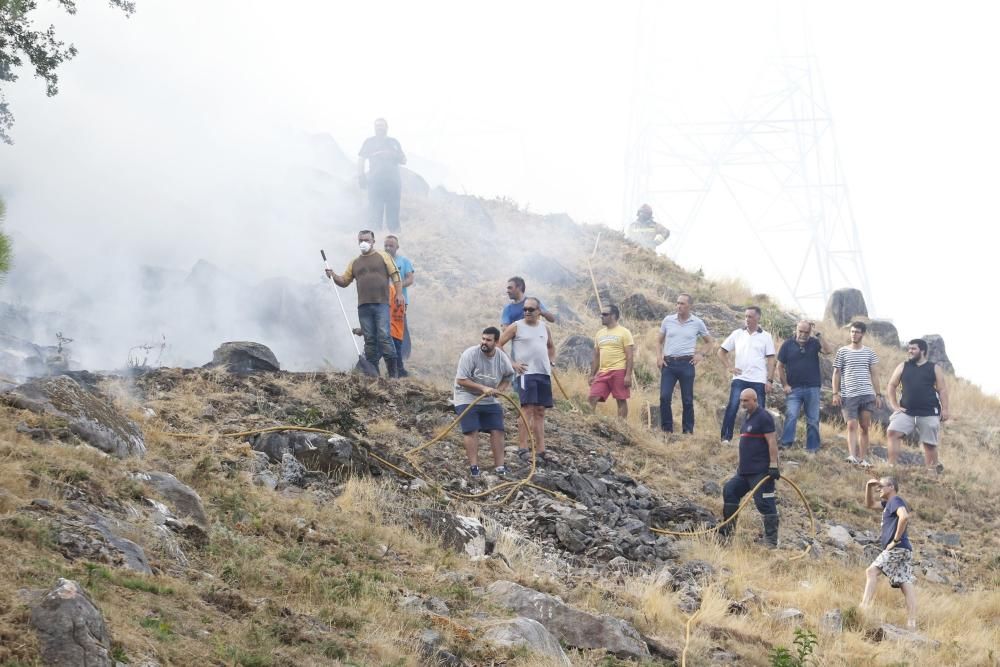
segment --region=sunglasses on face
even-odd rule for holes
[[[527,313],[532,313],[537,311],[539,309],[532,307],[526,307],[522,310]]]

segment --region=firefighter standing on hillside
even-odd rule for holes
[[[626,234],[627,239],[643,247],[654,250],[670,236],[670,230],[654,221],[651,207],[647,204],[643,204],[638,210],[636,220],[629,225]]]

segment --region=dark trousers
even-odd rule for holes
[[[745,389],[750,388],[755,390],[760,408],[765,408],[765,383],[757,383],[734,379],[731,384],[730,394],[721,429],[721,440],[732,441],[736,416],[740,408],[739,399],[740,393]]]
[[[695,366],[689,361],[670,361],[661,369],[660,390],[660,422],[662,431],[673,432],[673,420],[671,403],[675,385],[679,383],[680,387],[682,406],[682,433],[693,433],[694,423],[694,400],[693,391],[695,376]]]
[[[369,180],[368,184],[369,214],[369,227],[376,232],[382,228],[384,214],[385,224],[390,232],[400,232],[399,212],[400,208],[401,184],[398,180],[374,178]]]
[[[723,495],[724,503],[728,505],[738,505],[746,494],[762,479],[768,477],[767,472],[750,475],[736,475],[727,481],[723,488]],[[775,496],[775,483],[774,479],[769,479],[754,495],[754,502],[757,509],[762,515],[777,515]]]

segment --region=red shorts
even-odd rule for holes
[[[616,399],[621,400],[630,398],[630,390],[625,384],[625,369],[619,369],[598,373],[590,387],[589,394],[590,398],[597,398],[602,402],[606,400],[610,394]]]

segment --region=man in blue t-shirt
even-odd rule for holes
[[[784,342],[778,352],[776,373],[786,396],[786,419],[780,442],[781,448],[790,448],[794,443],[799,412],[804,411],[807,423],[806,436],[806,452],[817,453],[821,445],[819,429],[821,375],[819,357],[820,353],[828,355],[834,352],[833,347],[817,332],[813,335],[813,323],[804,320],[797,323],[795,337]]]
[[[735,514],[743,497],[763,480],[768,480],[754,493],[754,502],[763,519],[764,527],[763,543],[770,548],[777,548],[779,519],[775,498],[775,481],[780,478],[778,463],[778,450],[773,417],[763,408],[758,405],[756,389],[746,388],[740,393],[739,401],[746,414],[741,432],[738,449],[738,465],[736,473],[723,487],[723,518],[730,521],[719,529],[719,535],[727,541],[735,526]]]
[[[501,329],[504,329],[514,322],[524,319],[524,304],[527,297],[525,295],[526,285],[524,279],[518,276],[514,276],[507,281],[506,291],[509,299],[513,302],[505,306],[502,311],[501,318]],[[555,322],[556,318],[553,314],[547,311],[539,299],[540,316],[549,322]]]
[[[907,504],[898,494],[898,481],[893,477],[884,477],[880,479],[871,479],[866,483],[865,494],[866,508],[882,510],[880,541],[883,550],[866,570],[866,583],[860,608],[869,607],[873,598],[879,575],[884,574],[888,577],[892,587],[901,589],[906,603],[909,629],[916,629],[916,597],[914,584],[915,578],[912,568],[912,547],[908,537],[909,508]],[[879,489],[880,503],[876,504],[874,494],[875,488]]]
[[[408,287],[413,285],[415,272],[412,262],[405,256],[398,254],[399,240],[396,235],[387,235],[384,242],[384,249],[393,259],[399,272],[404,300],[404,309],[408,309],[409,302],[408,295]],[[404,377],[408,375],[402,364],[403,360],[408,359],[411,351],[411,339],[405,311],[404,314],[404,326],[403,337],[401,341],[394,340],[400,365],[400,374]]]

